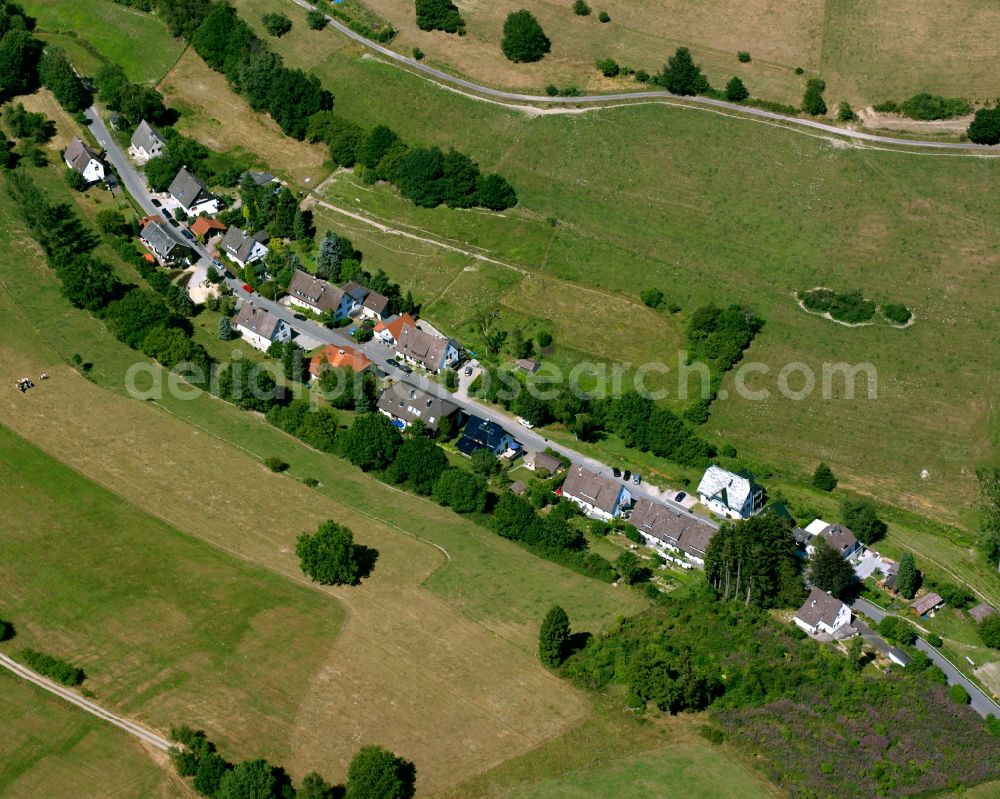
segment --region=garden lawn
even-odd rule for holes
[[[40,797],[79,797],[85,785],[88,796],[125,796],[136,799],[181,799],[192,796],[189,789],[175,776],[165,754],[145,749],[131,736],[2,670],[0,674],[0,714],[4,719],[4,735],[0,741],[0,793],[7,799],[36,799]]]
[[[60,0],[26,0],[20,4],[28,14],[36,18],[40,30],[55,33],[73,32],[83,42],[87,42],[104,61],[121,65],[132,81],[156,83],[170,68],[184,49],[184,43],[171,37],[164,24],[155,16],[109,0],[87,0],[83,2],[64,2]]]

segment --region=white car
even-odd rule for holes
[[[517,417],[517,422],[521,425],[529,429],[534,429],[534,424],[522,417]]]

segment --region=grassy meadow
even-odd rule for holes
[[[580,18],[564,0],[529,0],[521,5],[536,16],[552,43],[552,50],[540,63],[520,64],[509,63],[500,50],[503,22],[510,8],[476,1],[459,5],[467,27],[465,37],[417,29],[412,1],[406,0],[366,0],[367,5],[392,21],[399,33],[390,46],[408,56],[415,46],[424,51],[426,63],[498,88],[541,93],[545,85],[574,86],[592,93],[640,90],[645,87],[630,77],[604,78],[594,66],[597,59],[611,57],[621,65],[655,74],[679,45],[688,47],[713,85],[721,88],[732,75],[740,76],[754,96],[799,105],[807,77],[820,76],[827,80],[827,104],[832,110],[842,99],[861,107],[889,99],[902,99],[923,91],[987,102],[998,93],[995,77],[1000,62],[990,33],[1000,24],[1000,11],[988,0],[965,0],[947,7],[920,0],[900,15],[898,7],[884,0],[808,0],[796,4],[767,0],[744,3],[728,0],[707,5],[671,0],[653,5],[635,0],[591,1],[592,15]],[[299,11],[284,0],[238,0],[237,7],[259,28],[261,14],[280,9],[298,23]],[[314,66],[320,51],[312,34],[301,62],[304,68]],[[596,17],[601,10],[608,12],[612,21],[602,25]],[[751,61],[743,64],[736,57],[741,50],[751,53]],[[343,40],[331,30],[325,37]]]
[[[5,670],[0,670],[0,712],[5,721],[5,734],[0,741],[0,794],[9,799],[82,796],[85,784],[88,795],[105,797],[120,796],[132,799],[188,799],[193,794],[172,771],[165,754],[145,748],[129,735],[43,691],[22,681]]]
[[[27,13],[35,18],[40,29],[57,34],[71,32],[88,44],[98,60],[119,64],[133,81],[156,83],[170,68],[184,50],[184,44],[171,36],[162,22],[152,15],[109,0],[88,0],[82,3],[68,3],[61,0],[26,0],[20,3]],[[85,65],[77,64],[79,70]],[[64,41],[57,41],[63,47]]]

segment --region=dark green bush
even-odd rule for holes
[[[451,0],[415,0],[417,26],[423,31],[439,30],[449,33],[465,34],[465,23],[457,8]]]
[[[895,303],[888,303],[879,307],[882,314],[886,319],[894,324],[901,325],[905,325],[912,317],[912,313],[907,306]]]
[[[948,119],[972,113],[972,105],[967,101],[960,98],[948,98],[927,93],[919,93],[901,103],[898,108],[901,113],[910,118],[918,120],[927,120]]]
[[[579,16],[587,16],[591,14],[591,7],[583,0],[575,0],[572,7],[574,13]]]
[[[605,11],[601,11],[598,16],[599,21],[602,23],[607,23],[611,21],[610,15]]]
[[[749,52],[745,51],[739,51],[737,55],[738,61],[742,63],[747,63],[751,61],[751,56]]]
[[[264,461],[265,465],[273,472],[282,472],[288,469],[289,464],[281,459],[280,457],[274,456],[269,456]]]
[[[73,687],[82,683],[86,677],[83,669],[75,667],[65,661],[37,651],[32,649],[25,649],[20,652],[20,660],[31,669],[64,685]]]
[[[541,60],[551,49],[551,42],[534,16],[528,11],[523,9],[509,14],[504,24],[501,48],[505,56],[511,61],[517,63],[529,63]]]
[[[605,77],[613,77],[618,76],[621,70],[617,62],[610,58],[606,58],[600,59],[595,63],[597,67]]]
[[[276,37],[280,37],[289,32],[292,28],[292,21],[285,15],[281,13],[268,13],[263,15],[261,19],[267,32]]]

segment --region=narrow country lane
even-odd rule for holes
[[[348,38],[412,71],[434,81],[461,88],[511,107],[527,102],[550,106],[591,105],[610,102],[617,103],[633,101],[670,100],[693,105],[740,113],[757,118],[815,130],[864,142],[939,150],[954,150],[966,155],[1000,157],[1000,146],[981,145],[967,142],[944,142],[901,138],[856,131],[815,120],[782,114],[753,107],[706,97],[676,95],[666,91],[644,91],[568,97],[558,96],[554,97],[506,91],[486,86],[455,76],[392,50],[355,32],[332,16],[326,15],[328,24]],[[297,5],[307,10],[318,10],[307,0],[290,0]]]
[[[135,723],[108,711],[77,693],[42,676],[5,655],[0,654],[0,665],[29,682],[73,704],[91,714],[138,738],[148,744],[164,751],[169,751],[172,745],[168,740],[149,730]]]

